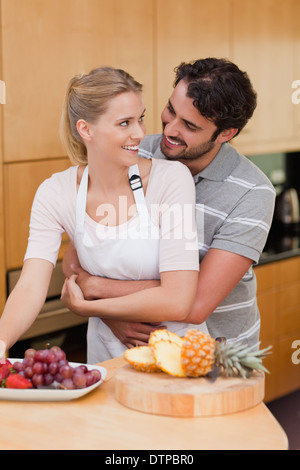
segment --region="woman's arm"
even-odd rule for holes
[[[191,310],[197,287],[198,271],[172,271],[161,273],[161,285],[120,297],[88,301],[81,298],[78,294],[78,286],[76,283],[76,276],[66,279],[62,293],[62,299],[68,308],[79,315],[86,316],[96,316],[102,318],[142,322],[179,321],[184,321]]]
[[[0,358],[4,355],[6,350],[10,348],[30,327],[39,313],[45,301],[53,269],[53,264],[48,261],[40,259],[27,259],[24,263],[20,278],[8,299],[4,310],[0,320]]]

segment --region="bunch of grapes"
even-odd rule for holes
[[[32,348],[26,350],[22,361],[18,361],[13,364],[13,369],[31,381],[34,387],[49,386],[58,383],[60,388],[71,390],[84,388],[92,385],[101,380],[101,372],[97,369],[89,370],[86,365],[80,365],[73,368],[66,358],[65,352],[59,346],[54,346],[49,349],[36,350]]]

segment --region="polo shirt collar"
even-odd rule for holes
[[[214,181],[223,181],[230,175],[237,164],[239,159],[239,155],[237,151],[228,143],[223,143],[218,153],[209,165],[193,177],[196,185],[201,179],[206,179]]]

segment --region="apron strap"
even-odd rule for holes
[[[149,220],[149,216],[146,204],[145,197],[143,189],[142,180],[141,180],[139,171],[138,164],[136,164],[129,167],[129,173],[128,171],[130,185],[133,192],[134,197],[141,224],[147,224]]]
[[[129,167],[129,182],[134,196],[137,209],[140,219],[141,223],[147,223],[149,219],[149,216],[146,204],[145,199],[142,183],[139,172],[138,165],[136,164]],[[84,231],[84,225],[86,209],[87,192],[88,184],[88,166],[86,166],[83,173],[79,187],[77,195],[76,206],[76,222],[77,228],[82,234]]]
[[[81,232],[82,234],[84,231],[84,224],[86,209],[87,190],[88,186],[88,166],[86,166],[83,173],[79,187],[77,195],[76,204],[76,222],[77,230]]]

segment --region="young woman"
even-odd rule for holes
[[[195,195],[194,183],[189,171],[182,163],[138,158],[138,147],[145,134],[143,119],[145,110],[141,92],[143,87],[122,70],[105,67],[96,69],[85,75],[73,77],[68,87],[62,118],[62,138],[74,167],[54,175],[39,186],[32,208],[29,240],[21,277],[9,298],[0,321],[0,356],[13,345],[34,321],[44,302],[63,233],[67,232],[76,250],[81,265],[88,273],[119,279],[161,279],[157,286],[116,299],[85,300],[73,276],[66,280],[61,298],[77,314],[89,317],[88,336],[88,363],[95,363],[120,355],[126,349],[101,319],[147,322],[163,322],[170,329],[181,335],[188,329],[185,319],[189,314],[196,292],[199,266],[196,231],[194,223]]]

